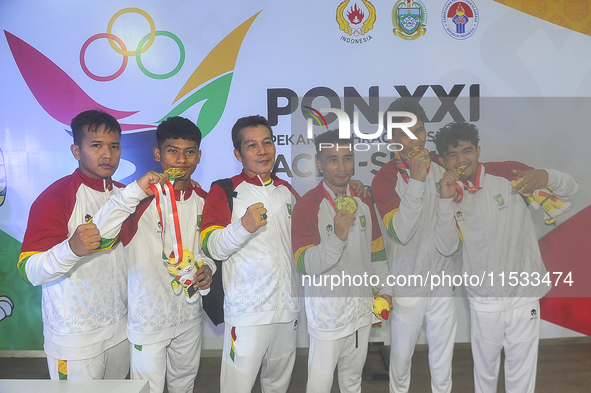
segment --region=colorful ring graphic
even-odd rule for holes
[[[156,74],[151,72],[146,69],[141,60],[141,55],[144,51],[143,49],[140,51],[143,45],[150,36],[151,38],[151,33],[143,37],[138,43],[137,50],[135,51],[136,55],[136,59],[138,66],[143,73],[148,76],[155,79],[166,79],[171,77],[177,74],[181,69],[184,63],[185,57],[185,51],[184,46],[179,38],[174,34],[170,32],[166,31],[156,31],[154,36],[165,36],[169,37],[174,40],[177,44],[179,48],[180,52],[180,58],[178,63],[176,67],[170,72],[163,74]]]
[[[150,26],[149,40],[146,46],[142,48],[141,53],[143,53],[149,49],[154,41],[155,40],[156,32],[155,24],[152,18],[148,13],[141,9],[132,7],[123,9],[114,14],[110,20],[107,27],[107,33],[110,34],[112,33],[112,27],[116,19],[120,16],[126,13],[137,13],[145,17],[148,22]],[[112,48],[118,53],[127,56],[135,56],[137,51],[130,51],[124,50],[117,48],[113,41],[109,38],[109,43]]]
[[[85,63],[85,55],[87,47],[94,41],[100,38],[106,38],[110,40],[108,41],[115,40],[119,44],[124,51],[128,51],[123,41],[118,37],[112,34],[108,33],[102,33],[91,36],[84,44],[81,49],[80,54],[80,63],[83,70],[85,74],[89,77],[94,80],[103,82],[108,81],[114,80],[122,74],[126,67],[128,62],[128,56],[123,54],[123,61],[121,66],[118,71],[113,74],[109,76],[98,76],[89,71]]]

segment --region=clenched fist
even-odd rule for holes
[[[82,224],[77,227],[73,235],[68,242],[71,250],[79,257],[87,255],[93,250],[100,246],[101,237],[99,231],[94,223]]]
[[[161,173],[154,171],[150,171],[144,175],[139,179],[137,181],[138,184],[147,195],[150,196],[154,195],[154,193],[150,187],[151,185],[159,183],[159,184],[163,185],[170,179],[168,174]]]
[[[267,211],[263,203],[259,202],[249,206],[246,212],[241,220],[243,226],[248,232],[253,233],[257,231],[261,227],[267,225],[266,215]]]
[[[439,183],[440,185],[440,199],[447,199],[455,197],[456,190],[455,183],[458,179],[456,175],[451,171],[446,171],[443,176]]]
[[[421,182],[425,182],[428,170],[430,166],[429,154],[428,152],[424,152],[418,154],[409,160],[408,164],[409,166],[411,177],[413,179]]]

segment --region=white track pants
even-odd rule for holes
[[[59,380],[61,371],[61,379],[76,380],[80,380],[125,379],[129,372],[130,358],[130,344],[127,339],[111,348],[110,348],[98,356],[89,359],[64,361],[47,356],[48,367],[51,380]]]
[[[156,343],[139,346],[132,345],[131,370],[131,379],[149,380],[150,393],[163,393],[165,381],[169,392],[180,393],[192,393],[200,362],[201,348],[201,321],[185,332],[172,339]]]
[[[222,393],[250,393],[255,382],[258,372],[261,367],[261,385],[263,393],[283,393],[287,391],[295,361],[296,352],[297,320],[291,322],[241,327],[233,327],[226,323],[225,328],[220,380],[220,388]]]
[[[338,380],[341,393],[360,393],[363,368],[367,357],[368,345],[371,323],[348,336],[340,339],[330,340],[320,340],[310,336],[310,342],[308,364],[308,377],[306,393],[331,393],[335,368],[338,364]]]
[[[506,392],[517,393],[533,393],[535,389],[538,349],[540,329],[539,300],[535,300],[529,304],[513,309],[501,312],[479,312],[471,309],[471,341],[474,365],[475,392],[480,393],[496,393],[502,348],[505,352],[505,386]]]
[[[429,364],[431,375],[431,385],[433,393],[450,393],[452,385],[452,359],[457,326],[456,301],[450,290],[450,296],[440,297],[393,297],[393,303],[394,307],[390,323],[392,331],[392,338],[389,375],[390,379],[389,385],[391,393],[405,393],[409,390],[411,371],[411,363],[416,343],[424,321],[426,321],[426,331],[429,348]]]

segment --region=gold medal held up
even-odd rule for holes
[[[358,205],[355,199],[352,197],[344,195],[340,195],[336,197],[335,202],[336,210],[338,211],[342,210],[347,211],[353,214],[355,214],[356,213],[358,209]]]
[[[417,155],[423,153],[429,153],[428,150],[424,149],[417,148],[410,151],[406,154],[406,159],[411,159]]]
[[[183,177],[184,176],[186,172],[185,169],[179,168],[169,168],[163,171],[168,174],[170,178],[174,179]]]
[[[459,178],[460,178],[466,174],[466,170],[467,166],[465,164],[464,166],[460,166],[456,168],[453,169],[453,173]]]

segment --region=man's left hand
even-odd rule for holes
[[[381,295],[388,303],[391,309],[393,308],[392,297],[389,295],[384,295],[386,294],[382,295]]]
[[[541,169],[543,170],[529,170],[527,171],[513,170],[513,173],[519,177],[523,177],[523,181],[516,187],[512,187],[513,192],[517,191],[523,194],[530,194],[536,190],[546,187],[548,184],[549,178],[548,171]]]
[[[194,276],[195,283],[193,287],[199,290],[203,290],[209,288],[212,282],[212,271],[210,267],[205,263],[201,268],[198,269]]]

